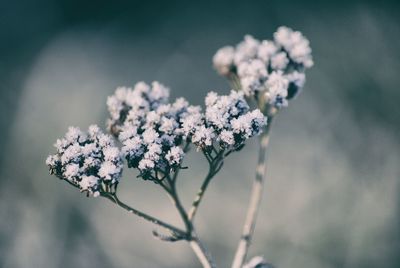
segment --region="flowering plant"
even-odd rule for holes
[[[55,145],[56,153],[48,157],[46,161],[51,173],[75,187],[89,196],[106,198],[120,207],[146,220],[167,230],[169,234],[163,234],[153,230],[153,235],[161,240],[173,242],[183,240],[188,242],[204,267],[216,267],[214,260],[196,233],[194,218],[210,181],[221,169],[226,158],[231,154],[241,150],[248,139],[260,135],[260,154],[248,214],[232,267],[264,267],[268,265],[262,257],[255,257],[245,265],[247,252],[254,230],[256,217],[260,201],[266,166],[266,149],[268,144],[270,127],[276,113],[298,94],[305,81],[305,70],[313,65],[309,43],[303,35],[286,27],[280,27],[274,35],[274,41],[259,41],[248,35],[235,47],[227,46],[218,50],[213,59],[214,68],[231,82],[232,89],[228,95],[220,95],[210,91],[205,98],[205,109],[191,105],[182,97],[170,102],[168,88],[158,82],[147,83],[139,82],[133,88],[119,87],[107,101],[109,116],[107,123],[107,129],[110,134],[104,134],[97,125],[91,125],[86,133],[75,127],[70,127],[64,138],[58,139]],[[124,160],[128,167],[136,169],[141,179],[152,182],[159,186],[169,195],[185,226],[183,229],[172,225],[127,205],[118,198],[118,186],[121,179]],[[182,163],[191,146],[195,147],[197,152],[203,154],[209,166],[209,170],[192,204],[190,210],[186,210],[179,197],[176,184],[180,170],[185,168]],[[254,109],[250,108],[253,101],[258,106]],[[121,146],[115,146],[114,139],[118,140]]]

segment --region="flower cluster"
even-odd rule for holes
[[[213,63],[218,73],[233,80],[238,79],[240,87],[247,96],[255,96],[256,100],[262,98],[264,102],[278,108],[286,106],[289,100],[296,96],[305,83],[305,69],[312,67],[313,63],[309,41],[303,36],[301,32],[295,31],[287,27],[282,26],[275,32],[273,41],[267,40],[260,41],[249,35],[245,36],[243,41],[239,43],[236,47],[226,46],[218,50],[213,59]]]
[[[143,121],[143,119],[149,111],[154,110],[160,105],[168,102],[169,94],[169,89],[163,85],[156,81],[153,81],[151,86],[143,82],[138,82],[133,88],[121,87],[117,88],[114,95],[107,98],[107,105],[110,116],[107,123],[108,128],[116,137],[121,130],[121,126],[127,121],[134,123]]]
[[[205,114],[195,113],[183,120],[183,128],[186,137],[189,137],[194,144],[199,148],[206,149],[217,143],[223,148],[233,149],[234,150],[240,148],[246,140],[261,133],[266,123],[266,117],[257,109],[251,111],[244,97],[242,92],[237,92],[232,90],[230,94],[221,96],[214,92],[209,92],[205,99],[206,109]]]
[[[115,94],[108,99],[108,104],[111,117],[110,121],[112,126],[118,126],[118,137],[122,144],[122,152],[126,159],[129,167],[138,168],[143,178],[148,179],[162,179],[158,177],[167,174],[172,170],[176,170],[181,164],[184,156],[184,134],[182,122],[187,117],[191,115],[200,113],[200,107],[196,106],[192,106],[183,98],[179,98],[172,103],[168,103],[169,95],[169,90],[158,82],[153,82],[151,87],[141,81],[132,89],[121,88],[117,89]]]
[[[83,192],[87,192],[88,196],[98,196],[101,192],[117,185],[121,177],[123,164],[120,152],[118,148],[114,146],[112,137],[103,133],[95,124],[89,127],[87,134],[83,132],[78,128],[74,127],[70,127],[64,138],[58,139],[54,146],[56,147],[57,153],[48,157],[46,163],[49,167],[51,173],[79,188]]]

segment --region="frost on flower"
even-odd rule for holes
[[[108,129],[116,136],[118,136],[121,127],[125,121],[141,121],[146,114],[148,112],[155,109],[159,106],[168,102],[169,92],[168,88],[156,81],[149,85],[144,82],[138,82],[133,88],[121,87],[117,88],[114,95],[108,97],[107,101],[107,105],[110,117],[107,123]]]
[[[141,177],[145,179],[158,179],[159,174],[166,174],[179,168],[184,156],[184,152],[181,147],[185,145],[185,133],[191,128],[189,120],[184,125],[184,119],[195,116],[200,113],[200,107],[192,106],[183,98],[177,98],[174,103],[169,103],[168,98],[168,94],[160,83],[154,82],[151,90],[152,102],[147,95],[144,100],[145,105],[138,106],[132,105],[130,106],[124,121],[120,121],[118,137],[122,144],[122,152],[128,163],[128,166],[139,170]],[[135,85],[135,87],[131,94],[138,96]]]
[[[268,102],[273,105],[277,107],[287,106],[287,100],[289,80],[283,75],[281,71],[276,71],[278,72],[272,72],[269,76],[266,82],[266,87],[267,85],[268,90],[265,94],[265,96]]]
[[[228,75],[231,70],[233,66],[234,52],[234,48],[229,46],[227,46],[218,50],[216,54],[214,55],[213,59],[213,63],[214,67],[218,72],[219,74],[224,75]]]
[[[309,42],[299,31],[295,31],[287,27],[282,26],[278,28],[274,35],[273,40],[264,40],[260,41],[249,35],[245,36],[243,41],[239,43],[236,47],[228,46],[218,50],[213,59],[214,66],[219,73],[234,81],[238,81],[240,88],[246,96],[253,97],[260,103],[265,103],[272,107],[279,108],[287,106],[288,100],[293,99],[301,90],[305,82],[305,70],[313,66],[313,62]],[[277,80],[275,76],[277,72],[281,73],[279,78],[285,78]],[[264,110],[264,106],[259,108]]]
[[[79,128],[74,127],[70,127],[64,138],[58,139],[55,145],[57,152],[47,158],[46,163],[49,167],[51,173],[77,187],[83,192],[85,192],[90,196],[97,196],[109,187],[117,185],[121,177],[123,165],[120,152],[118,148],[114,146],[111,136],[104,134],[96,125],[91,125],[87,133],[82,132]]]
[[[197,147],[206,150],[215,144],[219,144],[220,147],[235,150],[240,148],[246,140],[261,133],[266,123],[266,118],[258,109],[251,111],[241,92],[231,91],[230,95],[219,95],[214,92],[210,92],[205,99],[206,109],[204,117],[189,117],[184,120],[184,125],[189,125],[191,127],[184,129],[188,131],[186,134]]]

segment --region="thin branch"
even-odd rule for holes
[[[178,237],[185,237],[187,236],[186,232],[170,224],[163,222],[163,221],[144,213],[138,210],[133,208],[119,200],[118,198],[115,194],[103,193],[100,195],[106,198],[120,207],[137,216],[147,221],[160,226],[167,229],[172,232],[172,233]]]
[[[176,190],[175,184],[172,179],[168,174],[167,179],[168,184],[169,182],[169,187],[163,183],[160,184],[168,194],[173,204],[177,209],[185,225],[186,229],[186,239],[189,243],[192,249],[203,266],[207,268],[215,268],[216,266],[210,254],[204,245],[202,244],[197,235],[194,227],[192,223],[189,219],[187,214],[180,200]],[[165,240],[169,241],[169,237],[164,237]]]
[[[201,202],[207,188],[211,180],[214,176],[216,173],[214,169],[215,168],[210,169],[199,190],[193,202],[190,210],[188,215],[189,220],[193,222],[195,216],[199,206]]]
[[[206,248],[197,237],[192,237],[192,239],[189,243],[192,249],[196,255],[203,266],[205,268],[216,268],[216,265],[211,256],[209,252]]]
[[[219,171],[222,167],[223,163],[223,159],[222,154],[223,156],[224,152],[222,149],[217,155],[216,158],[209,162],[210,165],[208,173],[203,182],[193,202],[192,201],[192,206],[190,210],[189,209],[188,217],[191,222],[193,222],[195,216],[206,190],[211,180]]]
[[[254,179],[251,195],[251,199],[249,205],[245,222],[242,233],[241,239],[237,248],[233,263],[231,268],[241,268],[243,264],[246,260],[248,250],[251,242],[255,227],[257,216],[261,202],[262,196],[263,191],[264,179],[267,169],[266,163],[267,157],[267,149],[269,142],[269,134],[272,121],[272,115],[268,120],[266,128],[260,137],[260,148],[255,180]]]

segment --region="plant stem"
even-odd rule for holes
[[[119,200],[117,196],[114,194],[102,193],[101,195],[117,205],[122,208],[133,214],[134,214],[147,221],[165,228],[171,231],[173,234],[184,237],[186,236],[186,232],[176,227],[171,225],[151,216],[131,207],[128,205]]]
[[[215,268],[216,266],[209,252],[199,239],[197,235],[194,227],[192,221],[190,221],[188,216],[181,202],[177,193],[175,183],[170,179],[172,178],[167,177],[167,181],[170,183],[170,187],[165,186],[167,185],[161,184],[161,185],[167,192],[171,198],[172,202],[177,209],[186,227],[186,239],[189,243],[192,249],[201,263],[205,268]]]
[[[258,164],[256,170],[256,176],[253,185],[251,193],[251,197],[244,226],[242,231],[242,235],[233,261],[232,268],[241,268],[246,260],[248,250],[251,242],[255,227],[257,216],[261,202],[262,196],[263,191],[264,179],[267,169],[266,161],[267,159],[267,149],[269,142],[269,134],[272,121],[273,116],[268,117],[268,121],[264,131],[260,136],[260,148],[259,153]]]
[[[217,266],[216,265],[213,261],[211,256],[207,249],[205,247],[197,237],[192,237],[192,239],[189,243],[192,249],[198,258],[204,268],[214,268]]]
[[[220,162],[223,160],[217,160],[216,163],[211,162],[210,165],[209,171],[200,188],[192,204],[192,206],[189,212],[188,216],[189,220],[193,222],[195,216],[199,206],[201,202],[205,192],[211,180],[216,174],[219,170],[223,162]]]

